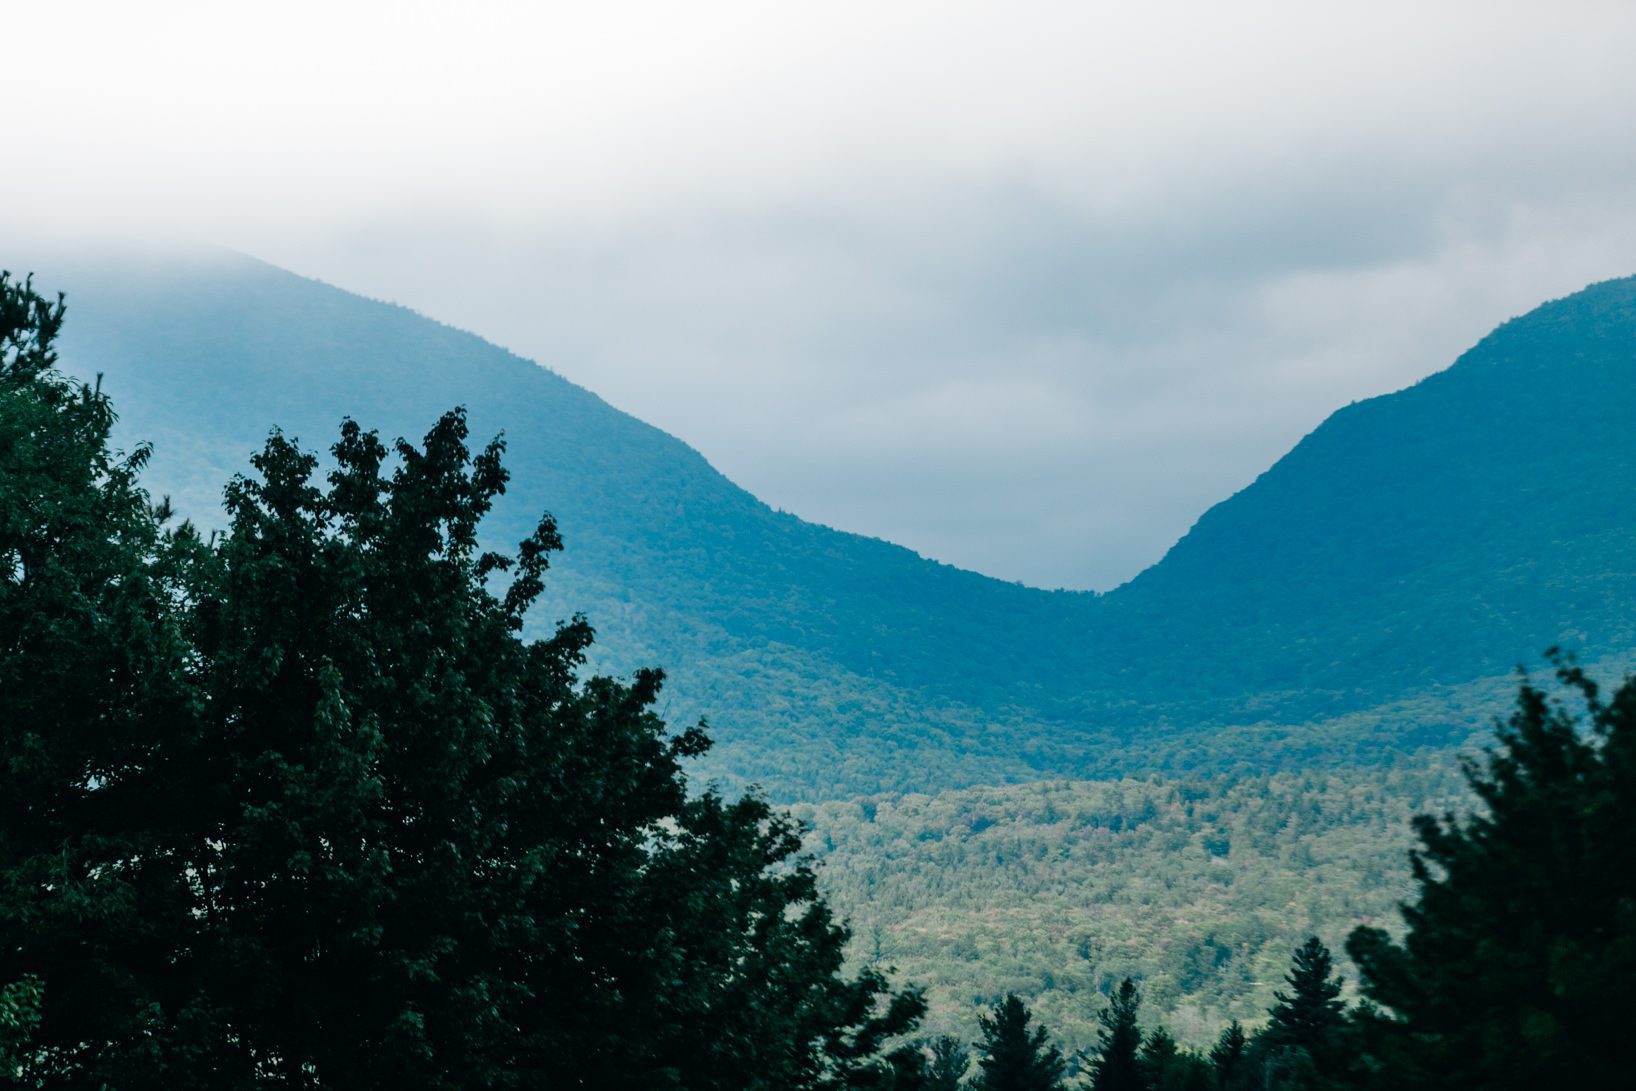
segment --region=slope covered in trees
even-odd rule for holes
[[[641,671],[628,683],[581,673],[591,631],[577,618],[532,642],[518,635],[560,540],[547,516],[507,555],[479,549],[477,527],[508,483],[499,442],[472,451],[460,411],[437,417],[422,442],[388,445],[349,419],[331,449],[333,471],[277,433],[227,487],[228,528],[207,538],[151,503],[139,480],[148,450],[110,451],[113,403],[52,367],[62,308],[0,275],[0,1084],[52,1089],[461,1088],[890,1088],[886,1042],[912,1025],[922,1004],[872,971],[841,972],[846,933],[817,894],[792,822],[758,798],[689,792],[682,765],[709,745],[700,729],[670,730],[652,709],[661,678]]]
[[[1389,922],[1354,927],[1347,942],[1365,999],[1352,1003],[1341,964],[1319,936],[1310,934],[1290,951],[1286,970],[1254,1027],[1233,1019],[1205,1047],[1185,1047],[1145,1003],[1144,988],[1130,975],[1101,991],[1095,1044],[1070,1054],[1081,1083],[1066,1082],[1058,1065],[1037,1063],[1058,1056],[1052,1033],[1034,1020],[1027,1001],[1013,991],[978,1015],[981,1038],[974,1043],[985,1077],[974,1085],[1049,1091],[1076,1085],[1100,1091],[1423,1091],[1557,1087],[1622,1091],[1636,1081],[1636,1051],[1627,1026],[1636,1000],[1636,854],[1629,833],[1636,810],[1636,676],[1626,675],[1609,694],[1573,662],[1557,658],[1556,688],[1522,683],[1514,711],[1482,755],[1461,763],[1469,797],[1452,809],[1416,815],[1418,844],[1410,854],[1412,892]],[[921,1048],[922,1069],[959,1067],[962,1038],[944,1034]],[[1016,1031],[1000,1040],[993,1031],[1002,1022]]]
[[[204,522],[220,505],[220,485],[276,424],[296,438],[327,435],[342,413],[369,421],[386,435],[415,434],[450,405],[465,405],[474,435],[505,433],[517,484],[496,506],[487,528],[499,543],[519,538],[540,509],[553,511],[566,549],[536,614],[540,624],[583,611],[599,632],[597,662],[623,672],[663,662],[677,681],[668,708],[681,718],[709,711],[723,751],[715,768],[735,779],[776,773],[783,786],[818,784],[838,769],[861,781],[905,768],[895,749],[954,749],[947,737],[980,730],[986,705],[1027,669],[1029,629],[1055,625],[1068,637],[1060,598],[931,563],[888,543],[838,533],[771,510],[715,472],[698,453],[540,367],[457,330],[246,259],[215,255],[75,265],[52,280],[72,285],[76,320],[64,338],[65,365],[83,376],[101,373],[121,404],[121,437],[151,439],[157,453],[146,480]],[[1029,768],[1012,753],[977,753],[948,775],[966,781],[1016,777]],[[943,638],[951,626],[984,644],[996,659],[981,677],[971,675],[972,650]],[[961,677],[974,680],[962,695],[940,689]],[[900,733],[888,744],[869,739],[877,732]]]
[[[1188,665],[1191,689],[1231,703],[1249,697],[1309,717],[1380,695],[1409,693],[1429,683],[1504,673],[1555,645],[1597,652],[1636,646],[1636,502],[1636,436],[1628,426],[1636,407],[1636,277],[1599,284],[1503,324],[1450,367],[1399,393],[1354,404],[1337,412],[1251,486],[1210,510],[1162,560],[1105,601],[1114,627],[1139,661]]]
[[[1086,1049],[1097,1040],[1099,1010],[1127,974],[1142,982],[1147,1011],[1185,1042],[1204,1047],[1231,1018],[1257,1023],[1273,1000],[1292,949],[1313,932],[1337,946],[1357,922],[1389,920],[1413,884],[1406,850],[1412,814],[1466,805],[1457,764],[1451,758],[1422,753],[1390,767],[1263,775],[1050,782],[794,806],[794,813],[814,828],[807,841],[829,900],[854,924],[853,959],[888,966],[926,990],[928,1030],[976,1040],[978,1013],[1013,991],[1024,997],[1066,1046]]]
[[[668,710],[682,719],[708,712],[721,744],[707,768],[730,783],[760,780],[779,796],[812,798],[1152,769],[1264,768],[1364,758],[1392,745],[1463,742],[1500,703],[1509,669],[1560,643],[1594,659],[1631,645],[1636,551],[1636,448],[1622,424],[1636,407],[1636,281],[1607,282],[1507,323],[1448,370],[1406,391],[1342,409],[1248,489],[1215,508],[1155,567],[1109,595],[1037,591],[936,564],[890,544],[836,532],[769,509],[716,473],[698,453],[551,373],[465,333],[239,257],[44,262],[74,293],[76,321],[65,340],[66,363],[79,374],[104,373],[123,410],[122,436],[154,440],[148,481],[207,522],[225,472],[258,447],[273,423],[300,437],[325,435],[335,415],[349,412],[391,434],[414,435],[449,404],[465,404],[475,435],[506,434],[520,485],[489,520],[496,542],[519,538],[533,512],[551,507],[568,547],[539,616],[585,612],[599,633],[598,664],[623,673],[664,662],[678,680]]]

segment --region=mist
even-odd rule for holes
[[[1636,272],[1636,145],[1627,136],[1636,12],[1621,4],[1381,4],[1347,13],[1294,4],[601,5],[288,4],[255,12],[214,4],[68,4],[9,11],[12,165],[0,182],[0,248],[20,240],[184,240],[227,246],[474,331],[549,367],[688,442],[766,502],[817,521],[899,542],[940,560],[1044,587],[1111,588],[1158,559],[1208,506],[1247,484],[1336,407],[1407,385],[1445,366],[1501,320],[1593,281]]]

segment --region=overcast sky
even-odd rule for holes
[[[1340,404],[1398,388],[1442,367],[1500,320],[1601,278],[1636,273],[1636,4],[1624,3],[1004,3],[412,3],[40,3],[0,0],[7,111],[0,230],[137,230],[220,243],[472,330],[545,364],[692,444],[729,476],[775,506],[997,576],[1047,586],[1110,588],[1156,560],[1205,508],[1246,484]]]

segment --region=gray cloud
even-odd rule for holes
[[[290,5],[273,21],[187,3],[138,19],[118,5],[68,4],[19,15],[21,30],[59,43],[12,74],[35,100],[9,126],[37,169],[7,173],[4,228],[53,214],[57,225],[201,236],[472,329],[540,361],[695,445],[732,477],[776,506],[1000,576],[1053,586],[1110,587],[1157,558],[1206,506],[1245,484],[1334,408],[1436,371],[1501,319],[1596,279],[1636,271],[1636,144],[1625,135],[1636,12],[1625,5],[1379,4],[1341,14],[1319,5],[1120,4],[614,5],[591,12],[498,2],[449,12],[435,5]]]

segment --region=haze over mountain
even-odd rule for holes
[[[904,544],[944,561],[1037,586],[1108,590],[1153,562],[1205,509],[1255,477],[1336,406],[1401,387],[1447,363],[1495,322],[1565,290],[1626,272],[1636,245],[1636,142],[1613,139],[1636,92],[1636,7],[1599,0],[1546,6],[1509,0],[1319,5],[1288,3],[929,3],[538,5],[489,2],[477,13],[379,0],[283,4],[279,21],[240,5],[66,0],[8,10],[8,39],[49,44],[8,58],[23,100],[7,130],[20,147],[41,150],[50,168],[9,173],[0,236],[205,238],[452,323],[537,360],[700,449],[733,480],[778,508]],[[961,519],[954,496],[984,516]]]
[[[536,624],[583,611],[599,630],[600,667],[620,671],[655,662],[671,673],[671,718],[709,714],[719,745],[707,769],[729,781],[762,780],[776,795],[825,797],[897,787],[919,790],[1036,777],[1372,757],[1383,743],[1457,741],[1481,718],[1490,681],[1559,642],[1594,659],[1629,646],[1633,633],[1636,453],[1627,426],[1636,403],[1636,280],[1606,282],[1504,324],[1449,369],[1403,392],[1342,408],[1254,484],[1210,510],[1166,558],[1109,595],[1032,590],[929,561],[892,544],[835,531],[769,508],[713,470],[699,453],[550,372],[466,333],[239,256],[39,262],[39,286],[70,294],[64,365],[83,376],[101,372],[121,411],[124,442],[152,440],[157,451],[146,480],[192,518],[210,523],[221,487],[274,425],[322,449],[345,414],[386,435],[419,435],[449,406],[466,405],[475,439],[505,431],[513,488],[489,526],[497,545],[520,538],[542,509],[556,513],[567,543]]]

